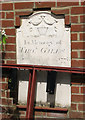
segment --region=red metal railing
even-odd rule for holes
[[[30,120],[30,118],[33,118],[33,114],[34,102],[34,95],[35,91],[36,79],[36,71],[39,70],[50,71],[63,72],[72,73],[81,74],[85,74],[85,69],[81,68],[77,68],[65,67],[59,67],[45,66],[32,65],[28,65],[16,64],[3,64],[1,65],[0,66],[0,67],[5,68],[10,68],[25,69],[29,69],[30,70],[29,77],[29,84],[28,91],[27,104],[26,119]]]
[[[34,67],[35,69],[36,70],[40,70],[51,71],[55,71],[58,72],[56,71],[61,72],[67,72],[72,73],[85,74],[85,68],[79,68],[65,67],[60,67],[48,66],[44,66],[34,65],[30,65],[16,64],[3,64],[1,65],[0,66],[0,67],[5,68],[13,68],[22,69],[26,69],[33,70]]]

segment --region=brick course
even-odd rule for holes
[[[3,12],[5,10],[13,10],[13,3],[2,3],[2,8]]]
[[[43,8],[50,7],[48,8],[55,7],[55,2],[36,2],[35,4],[36,8]]]
[[[15,9],[24,9],[33,8],[34,4],[34,2],[22,2],[20,3],[15,3]]]
[[[2,27],[14,27],[14,21],[12,20],[2,20]]]
[[[75,15],[78,14],[84,14],[84,11],[85,7],[72,7],[71,12],[72,16],[74,13]]]
[[[78,37],[77,38],[77,33],[71,33],[71,39],[72,41],[76,41]]]
[[[72,60],[72,67],[85,67],[85,60]]]
[[[79,5],[79,2],[65,2],[61,1],[63,2],[58,2],[57,5],[58,7],[62,7],[71,6]]]
[[[78,16],[71,16],[71,23],[78,23]]]
[[[7,35],[12,35],[10,36],[15,35],[16,35],[16,29],[5,29],[5,31]]]
[[[80,33],[80,40],[85,41],[85,33]]]
[[[14,12],[7,12],[6,15],[6,19],[14,19]]]
[[[71,88],[71,92],[74,93],[79,93],[79,87],[76,87],[72,86]]]
[[[57,14],[69,14],[69,9],[55,9],[57,10],[52,10],[51,9],[52,13]]]
[[[85,47],[85,42],[72,42],[72,49],[84,49]]]

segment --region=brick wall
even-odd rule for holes
[[[20,16],[25,15],[29,15],[33,13],[34,11],[34,9],[42,8],[47,9],[45,8],[50,8],[51,12],[55,14],[64,14],[65,16],[65,24],[67,25],[71,24],[71,63],[72,63],[71,66],[74,67],[78,67],[82,68],[85,67],[85,25],[84,21],[85,17],[85,2],[14,2],[10,1],[12,2],[2,2],[2,5],[0,2],[0,15],[1,21],[0,19],[0,24],[4,30],[5,30],[8,37],[5,50],[5,54],[3,57],[3,59],[4,63],[9,64],[9,63],[12,64],[16,63],[16,27],[19,27],[21,23],[20,18]],[[80,75],[77,75],[73,74],[71,84],[72,82],[72,94],[71,99],[72,101],[69,117],[74,118],[83,118],[84,116],[85,108],[84,110],[85,102],[85,91],[84,76]],[[8,78],[4,77],[1,79],[0,80],[0,84],[1,92],[0,90],[1,95],[0,104],[2,104],[3,107],[9,107],[9,104],[13,106],[13,102],[11,97],[10,99],[10,91],[11,90],[7,89],[8,83]],[[53,114],[51,112],[51,115],[49,113],[49,117]]]
[[[85,118],[85,76],[83,75],[78,75],[80,74],[76,75],[78,74],[74,75],[73,73],[72,78],[71,84],[72,82],[71,92],[72,96],[71,94],[71,110],[70,117],[73,118]]]

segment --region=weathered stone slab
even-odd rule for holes
[[[37,65],[52,66],[69,67],[71,66],[71,51],[70,34],[70,28],[67,28],[65,27],[64,18],[61,18],[61,16],[57,16],[53,15],[49,12],[45,12],[41,11],[43,12],[37,12],[30,16],[26,18],[22,18],[22,23],[21,27],[17,29],[16,46],[17,44],[17,63],[20,64]]]

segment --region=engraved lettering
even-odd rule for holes
[[[17,63],[24,64],[41,65],[58,66],[64,67],[65,65],[66,67],[69,66],[70,68],[71,64],[71,57],[70,52],[71,54],[70,45],[70,28],[65,28],[64,18],[60,17],[62,16],[57,16],[53,15],[49,12],[44,11],[46,12],[41,11],[41,12],[34,13],[30,16],[26,18],[22,19],[22,25],[17,30],[17,37],[16,39],[18,56],[17,57]]]

